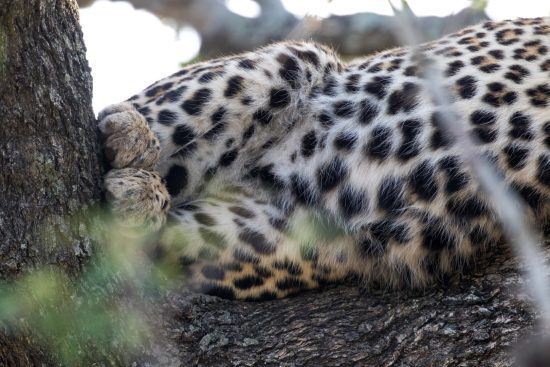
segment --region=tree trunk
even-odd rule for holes
[[[84,211],[101,198],[101,177],[94,114],[91,106],[92,82],[81,31],[78,22],[78,8],[74,0],[0,0],[0,279],[6,280],[44,264],[56,264],[73,274],[77,274],[83,262],[90,254],[91,246],[82,223],[78,223],[78,214]],[[17,366],[36,365],[49,361],[44,353],[32,346],[32,341],[0,334],[0,366]]]
[[[479,271],[422,292],[396,291],[367,291],[360,293],[357,288],[344,286],[318,292],[309,292],[289,299],[260,303],[232,302],[176,290],[160,300],[146,299],[152,324],[162,338],[144,346],[139,357],[125,356],[121,359],[138,366],[211,366],[307,366],[328,365],[353,366],[509,366],[513,363],[512,348],[518,341],[533,333],[538,316],[523,292],[524,283],[514,259],[501,247],[478,262]],[[91,78],[87,64],[75,5],[69,0],[0,0],[0,275],[6,279],[43,264],[57,264],[76,274],[91,251],[84,231],[75,233],[66,222],[99,199],[101,174],[95,125],[91,105]],[[19,338],[0,333],[0,366],[56,365],[50,355],[29,338]]]
[[[85,49],[78,21],[78,8],[73,0],[0,0],[0,278],[11,277],[30,267],[46,264],[58,264],[71,271],[79,269],[83,259],[89,256],[90,246],[85,236],[80,235],[67,225],[67,220],[88,208],[100,195],[101,170],[98,157],[98,141],[91,104],[92,82],[85,54]]]

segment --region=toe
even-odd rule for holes
[[[130,168],[111,170],[105,177],[106,197],[115,215],[127,225],[142,228],[146,228],[151,231],[157,231],[165,222],[170,198],[158,174],[140,169]]]
[[[127,102],[121,102],[123,103],[114,104],[107,107],[102,110],[98,115],[98,120],[101,121],[105,119],[108,116],[112,114],[121,112],[126,111],[130,111],[135,110],[134,106],[131,103]]]

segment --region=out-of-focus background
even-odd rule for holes
[[[401,12],[404,4],[399,0],[328,0],[130,0],[126,1],[90,0],[78,0],[81,7],[81,21],[94,81],[94,108],[96,112],[107,105],[124,100],[153,82],[179,69],[183,63],[252,49],[273,41],[290,38],[313,38],[331,45],[346,57],[361,56],[377,50],[395,46],[400,42],[390,30],[390,24],[394,21],[392,5]],[[410,0],[406,3],[419,19],[419,26],[428,38],[435,38],[488,17],[495,20],[550,15],[550,1],[536,0],[511,1],[507,0]]]

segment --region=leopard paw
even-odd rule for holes
[[[107,200],[110,204],[113,212],[124,225],[132,227],[141,228],[150,231],[155,231],[160,229],[165,224],[170,202],[170,197],[160,177],[157,173],[135,168],[126,168],[124,169],[114,169],[108,172],[104,178]]]
[[[152,170],[160,158],[160,144],[157,138],[149,128],[145,119],[130,103],[125,102],[108,107],[99,114],[99,128],[102,133],[104,140],[104,148],[105,156],[107,160],[113,168],[124,168],[131,167]]]

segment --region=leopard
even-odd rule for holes
[[[109,106],[98,114],[98,125],[109,170],[104,179],[107,200],[115,215],[156,234],[152,254],[173,264],[182,271],[184,285],[197,292],[228,299],[252,301],[274,300],[301,292],[349,281],[393,287],[423,288],[446,277],[466,271],[487,248],[506,242],[505,229],[474,172],[461,153],[462,142],[444,127],[449,105],[455,113],[449,122],[461,127],[472,142],[471,154],[487,160],[508,190],[521,199],[525,216],[542,237],[550,232],[550,17],[485,22],[423,44],[391,49],[346,62],[332,48],[309,40],[283,41],[252,51],[188,65],[123,102]],[[448,97],[448,106],[440,104],[430,91],[430,76],[436,72]]]

